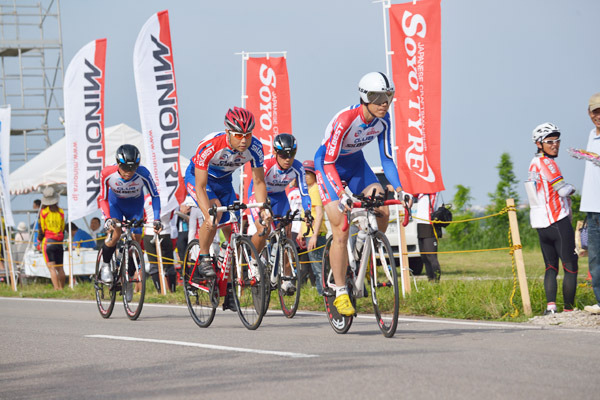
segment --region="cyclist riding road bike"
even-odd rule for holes
[[[348,107],[337,113],[326,128],[324,140],[315,155],[315,166],[317,170],[317,181],[324,208],[331,225],[333,238],[330,253],[330,262],[336,286],[336,297],[334,304],[340,314],[347,316],[355,314],[355,310],[349,298],[345,284],[346,269],[348,265],[347,245],[348,231],[344,231],[345,212],[350,210],[348,203],[349,197],[342,184],[342,180],[346,181],[350,191],[354,193],[371,194],[375,187],[378,193],[383,193],[383,189],[375,175],[365,160],[362,148],[377,138],[382,166],[386,177],[400,195],[403,195],[397,168],[393,160],[392,155],[389,108],[392,102],[395,91],[392,83],[384,73],[372,72],[363,76],[359,82],[360,104]],[[388,224],[389,211],[387,207],[380,207],[377,219],[379,231],[385,232]]]

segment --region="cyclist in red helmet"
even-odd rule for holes
[[[267,194],[263,166],[264,159],[263,148],[260,140],[252,136],[255,123],[253,113],[243,108],[235,107],[227,112],[225,116],[225,131],[211,133],[200,142],[186,174],[186,186],[189,192],[196,201],[204,217],[204,221],[198,232],[201,262],[199,266],[199,275],[192,276],[192,280],[199,280],[201,275],[214,278],[215,274],[209,252],[210,246],[217,231],[217,224],[229,221],[229,213],[218,215],[214,223],[208,211],[214,203],[218,206],[231,204],[237,199],[232,182],[232,173],[247,162],[251,163],[256,202],[266,202]],[[224,304],[233,305],[233,297],[228,294]],[[264,220],[269,221],[268,211],[260,211]],[[226,226],[223,233],[229,238],[230,228]],[[255,237],[252,242],[256,245],[259,238]]]

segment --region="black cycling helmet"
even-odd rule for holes
[[[129,144],[124,144],[119,147],[116,152],[116,159],[117,163],[123,170],[128,171],[135,171],[139,165],[141,156],[139,151],[137,147],[133,145]]]
[[[284,158],[288,158],[295,157],[297,150],[297,142],[295,138],[290,134],[286,133],[282,133],[274,137],[273,144],[273,148],[275,153],[280,156]]]

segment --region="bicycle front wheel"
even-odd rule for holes
[[[143,252],[140,245],[137,241],[132,241],[129,245],[126,264],[128,268],[122,268],[121,273],[123,292],[123,301],[125,310],[127,315],[130,320],[136,320],[139,316],[143,307],[145,295],[147,272],[146,274]]]
[[[331,326],[336,333],[341,334],[347,333],[351,326],[353,321],[353,316],[344,316],[339,313],[333,303],[336,297],[335,286],[333,275],[330,264],[329,258],[332,241],[332,236],[327,241],[323,254],[321,279],[323,283],[323,294],[327,317]],[[352,291],[351,279],[347,278],[347,285],[348,293],[354,305],[355,301]]]
[[[270,265],[268,249],[266,245],[262,250],[261,255],[265,269],[265,275],[269,281],[266,284],[266,294],[264,304],[264,314],[266,314],[268,310],[271,298],[271,291],[276,289],[276,285],[271,284],[271,279],[270,281],[272,270],[272,266]]]
[[[292,318],[296,313],[299,305],[301,281],[298,276],[300,269],[300,263],[299,258],[295,244],[290,239],[286,238],[283,241],[282,252],[282,256],[279,261],[278,289],[278,293],[283,313],[288,318]]]
[[[371,291],[371,298],[377,322],[380,329],[384,336],[389,338],[394,336],[398,323],[399,301],[399,291],[396,267],[392,249],[386,236],[382,232],[377,232],[372,240],[367,241],[367,245],[372,243],[372,251],[368,278]]]
[[[268,296],[267,287],[268,278],[264,269],[264,265],[260,259],[256,249],[249,238],[245,237],[238,237],[234,247],[234,255],[232,263],[232,275],[233,291],[239,317],[246,328],[250,330],[257,329],[262,321],[265,310],[264,305],[267,294]]]
[[[101,316],[104,318],[110,318],[114,308],[117,288],[115,283],[104,283],[101,279],[101,273],[100,268],[102,264],[102,248],[98,251],[94,276],[93,281],[97,306]],[[111,269],[114,265],[114,261],[111,259]]]
[[[213,322],[215,316],[216,308],[211,301],[211,294],[215,289],[216,278],[200,282],[198,287],[193,286],[188,282],[191,276],[194,268],[198,268],[200,249],[199,241],[195,239],[188,244],[184,258],[184,289],[185,297],[188,309],[193,320],[199,327],[206,328]]]

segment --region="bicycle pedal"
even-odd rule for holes
[[[335,297],[336,295],[336,293],[334,289],[329,287],[327,287],[323,289],[323,296],[328,297]]]

